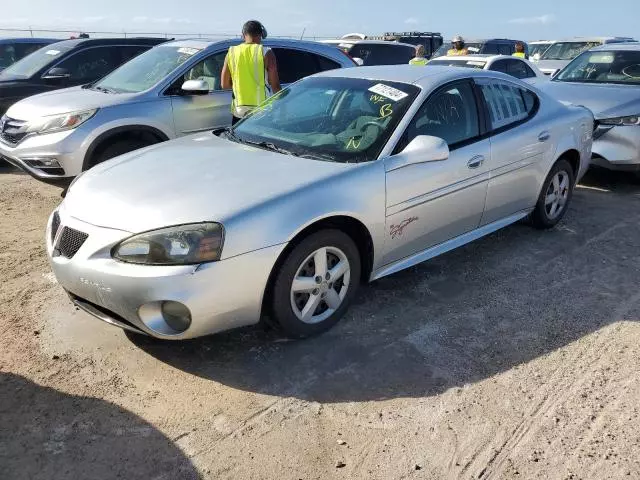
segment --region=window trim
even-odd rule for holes
[[[449,89],[453,86],[464,84],[468,84],[471,88],[475,102],[478,121],[479,134],[454,144],[448,144],[450,152],[464,147],[485,139],[488,132],[487,115],[484,104],[479,102],[483,99],[478,96],[478,92],[473,78],[468,77],[466,78],[458,79],[445,83],[429,94],[419,107],[416,110],[412,117],[406,125],[402,133],[397,140],[390,156],[398,155],[408,145],[408,141],[406,140],[408,129],[422,109],[432,98],[444,91]]]
[[[517,83],[504,79],[483,77],[473,81],[477,91],[476,95],[482,103],[482,108],[484,115],[486,130],[485,134],[482,138],[490,138],[499,135],[512,129],[520,126],[536,117],[540,109],[540,99],[534,91]],[[490,108],[485,99],[481,88],[483,82],[501,82],[528,92],[534,96],[534,107],[526,118],[517,121],[496,129],[493,129],[490,116]]]

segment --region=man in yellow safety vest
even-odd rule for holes
[[[416,48],[416,54],[415,58],[411,59],[409,63],[411,65],[422,66],[427,65],[428,61],[425,57],[425,49],[424,45],[417,45]]]
[[[233,117],[232,124],[236,123],[267,99],[267,81],[271,89],[271,93],[275,94],[281,90],[275,55],[272,50],[262,45],[262,40],[267,37],[267,31],[261,23],[252,19],[244,24],[242,32],[244,43],[230,48],[226,56],[222,72],[221,85],[223,89],[233,89],[232,113]]]
[[[526,55],[524,49],[524,44],[520,42],[517,42],[515,46],[515,52],[512,56],[520,58],[526,58]]]
[[[468,55],[468,51],[466,47],[465,48],[465,43],[464,39],[460,35],[456,35],[452,40],[452,48],[447,52],[447,56],[459,56]]]

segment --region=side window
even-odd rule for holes
[[[507,64],[507,60],[498,60],[491,65],[490,70],[505,73],[507,73],[508,66]]]
[[[184,81],[191,80],[203,80],[208,83],[210,91],[221,90],[221,74],[227,52],[223,51],[212,55],[201,61],[191,68],[183,77],[180,86]]]
[[[120,65],[121,59],[118,51],[118,47],[98,47],[86,49],[74,54],[55,66],[66,69],[70,74],[70,79],[75,82],[91,82],[104,76]]]
[[[337,69],[341,68],[341,65],[333,60],[332,60],[321,55],[316,55],[316,58],[319,64],[320,71],[325,71],[330,70]]]
[[[511,55],[515,51],[514,47],[510,44],[499,44],[498,49],[498,53],[504,55]]]
[[[407,128],[404,140],[407,144],[418,135],[429,135],[444,139],[450,147],[473,138],[479,136],[479,124],[477,107],[473,89],[470,83],[465,82],[446,87],[432,95],[423,105]]]
[[[509,60],[509,63],[507,73],[519,79],[531,78],[536,76],[532,69],[524,62],[519,60]]]
[[[499,53],[498,44],[496,43],[486,43],[481,50],[481,53],[486,54],[493,54],[495,55]]]
[[[348,53],[353,58],[359,58],[363,60],[365,66],[374,65],[374,58],[372,54],[372,50],[370,47],[363,45],[359,45],[355,44]]]
[[[480,85],[480,87],[489,110],[490,118],[493,130],[499,129],[524,120],[531,116],[534,112],[537,103],[537,99],[531,91],[507,83],[495,81],[496,82],[487,83]]]
[[[121,62],[122,64],[127,62],[133,58],[147,50],[150,47],[142,46],[124,46],[120,48]]]
[[[277,64],[280,81],[283,85],[293,83],[303,78],[319,72],[320,68],[315,55],[308,52],[298,50],[282,48],[272,48],[276,57]]]

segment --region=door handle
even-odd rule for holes
[[[538,139],[541,142],[545,142],[550,139],[551,136],[549,132],[545,131],[539,134]]]
[[[481,155],[480,155],[473,157],[468,163],[468,168],[473,169],[479,168],[484,162],[485,161],[485,157]]]

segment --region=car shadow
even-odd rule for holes
[[[71,479],[154,478],[196,479],[201,477],[185,454],[157,429],[137,416],[111,403],[93,398],[67,394],[51,388],[40,386],[18,375],[0,372],[0,477],[4,479]]]
[[[242,390],[323,402],[351,402],[434,395],[445,390],[486,379],[561,348],[614,322],[640,319],[640,298],[636,292],[640,261],[640,185],[631,182],[616,184],[611,175],[593,171],[577,190],[565,220],[551,231],[538,231],[519,223],[457,250],[364,287],[347,315],[334,329],[321,336],[303,341],[286,341],[273,332],[258,328],[247,328],[187,342],[160,342],[130,334],[131,340],[150,355],[186,372]]]

